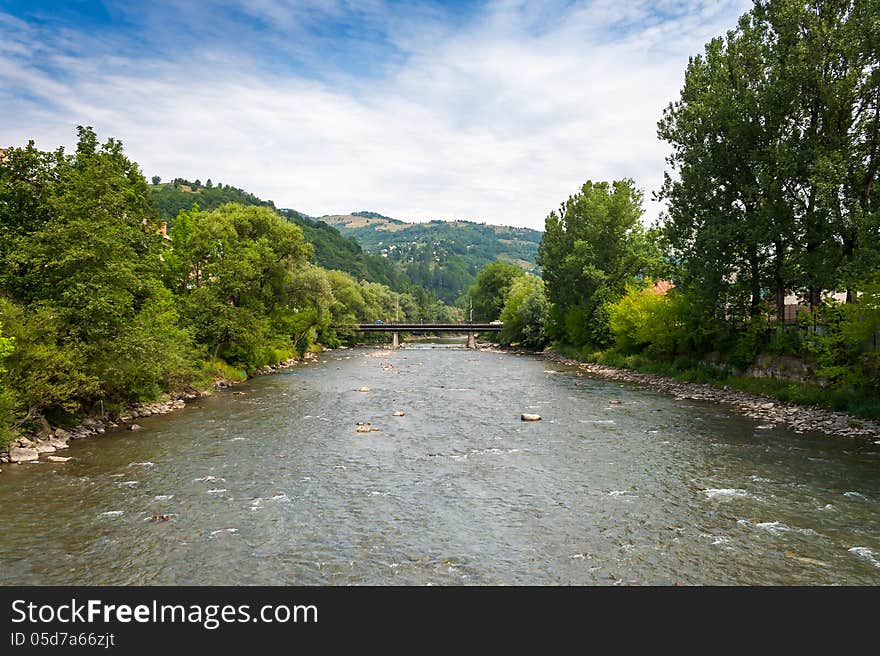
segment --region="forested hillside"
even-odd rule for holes
[[[322,221],[338,229],[345,236],[355,237],[367,253],[380,255],[395,263],[409,278],[412,282],[433,292],[446,302],[456,302],[475,280],[477,272],[486,265],[497,260],[509,262],[527,271],[536,271],[537,248],[543,233],[532,229],[489,225],[463,221],[432,221],[425,223],[408,223],[371,212],[357,212],[349,215],[332,215],[321,217]]]
[[[317,218],[307,216],[293,209],[279,209],[280,214],[301,228],[307,240],[313,244],[316,264],[324,268],[344,271],[356,278],[384,284],[397,291],[415,294],[425,305],[434,297],[448,304],[460,303],[468,287],[474,283],[478,271],[487,264],[500,260],[516,265],[525,271],[537,272],[537,251],[542,233],[531,229],[489,225],[463,221],[446,222],[408,223],[373,212],[359,212],[349,215],[329,215]],[[172,224],[179,211],[189,209],[196,203],[202,211],[214,209],[227,202],[276,208],[272,201],[263,200],[239,188],[176,178],[170,183],[157,182],[155,177],[150,189],[150,199],[162,218]]]
[[[315,263],[324,269],[344,271],[357,279],[383,284],[397,291],[411,292],[421,297],[424,304],[430,302],[430,295],[412,283],[404,273],[385,258],[365,253],[355,238],[344,236],[336,229],[320,221],[291,209],[276,209],[272,200],[264,200],[239,188],[228,185],[213,185],[209,179],[204,185],[198,180],[191,182],[182,178],[176,178],[170,183],[155,183],[150,187],[150,200],[162,219],[173,229],[175,219],[181,211],[189,211],[195,204],[203,211],[213,210],[231,201],[246,206],[257,206],[266,207],[278,212],[288,221],[300,227],[306,240],[313,245]]]
[[[190,210],[194,204],[198,204],[199,208],[204,211],[213,210],[224,204],[232,202],[248,206],[256,206],[275,207],[271,200],[263,200],[239,188],[220,183],[214,184],[209,178],[204,184],[199,180],[191,181],[181,178],[176,178],[169,183],[161,183],[159,176],[153,176],[149,196],[151,204],[157,209],[160,218],[171,221],[183,210]]]
[[[308,241],[314,245],[316,263],[325,268],[345,271],[357,278],[385,284],[392,288],[400,290],[411,287],[411,281],[389,261],[382,257],[365,253],[356,239],[352,237],[345,237],[335,228],[319,220],[308,218],[293,210],[281,210],[283,216],[301,228]]]

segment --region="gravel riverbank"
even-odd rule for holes
[[[556,362],[574,366],[589,376],[641,385],[670,394],[677,398],[684,399],[704,400],[732,405],[747,416],[766,423],[783,424],[798,433],[819,432],[837,436],[862,437],[880,441],[880,422],[820,408],[780,401],[769,396],[752,394],[728,387],[718,387],[708,384],[679,381],[656,374],[645,373],[598,364],[580,362],[548,350],[543,355]]]
[[[214,380],[212,390],[183,392],[176,394],[165,400],[149,403],[135,404],[118,416],[101,417],[97,416],[86,417],[79,425],[71,428],[52,427],[44,421],[35,433],[14,439],[5,452],[0,452],[0,463],[20,463],[34,461],[44,458],[56,462],[64,462],[71,458],[56,454],[69,448],[69,441],[98,436],[112,429],[140,430],[141,426],[134,420],[158,414],[164,414],[184,408],[188,401],[210,395],[214,391],[231,387],[243,381],[226,379]],[[309,351],[302,360],[292,359],[257,370],[252,376],[267,375],[304,363],[317,360],[317,355]]]

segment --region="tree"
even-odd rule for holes
[[[670,201],[664,231],[678,265],[677,280],[708,323],[719,331],[765,314],[770,298],[778,321],[783,321],[785,294],[798,291],[815,310],[822,302],[822,290],[847,289],[849,301],[854,300],[853,288],[869,274],[876,259],[880,130],[880,61],[878,46],[878,0],[846,0],[818,3],[801,0],[760,0],[725,37],[712,40],[689,64],[679,100],[667,107],[657,133],[674,148],[661,197]]]
[[[539,248],[539,262],[551,306],[547,332],[550,338],[576,345],[607,346],[610,342],[606,306],[624,294],[628,282],[655,277],[662,268],[662,259],[656,233],[642,226],[642,194],[629,178],[611,183],[588,181],[561,206],[559,213],[553,212],[545,220],[545,233]]]
[[[512,282],[517,278],[525,275],[520,267],[500,261],[496,261],[485,266],[478,274],[475,283],[468,291],[468,296],[473,308],[473,319],[477,322],[486,322],[495,320],[499,318]]]
[[[249,371],[279,359],[281,353],[297,348],[303,351],[329,321],[328,309],[333,298],[324,271],[308,265],[313,253],[298,227],[284,221],[269,208],[228,204],[210,212],[192,211],[181,213],[174,222],[172,233],[174,249],[166,258],[167,283],[177,292],[181,315],[198,342],[207,346],[211,359],[220,358]]]
[[[9,254],[22,248],[22,241],[45,225],[52,216],[48,203],[49,194],[58,180],[60,168],[65,162],[63,148],[50,153],[37,150],[32,140],[23,148],[9,148],[0,164],[0,261],[4,261]],[[0,286],[5,287],[14,282],[14,273],[4,266],[0,270]]]
[[[0,299],[0,314],[5,329],[15,342],[15,349],[7,353],[5,363],[7,370],[5,376],[9,388],[15,391],[16,425],[27,424],[47,413],[59,410],[74,414],[88,404],[100,388],[100,381],[87,372],[87,347],[77,340],[66,339],[64,326],[54,310],[48,306],[38,307],[29,311],[7,299]]]
[[[161,176],[156,175],[152,176],[151,181],[153,185],[159,185],[161,182]]]
[[[527,348],[540,349],[547,344],[546,325],[549,314],[549,303],[544,292],[544,281],[534,276],[520,276],[513,280],[509,290],[500,316],[503,323],[500,340],[503,344],[520,344]]]
[[[16,357],[40,346],[52,350],[47,362],[78,363],[77,374],[71,381],[97,381],[96,386],[76,383],[68,392],[45,395],[50,401],[28,404],[28,412],[47,408],[49,404],[62,405],[69,410],[76,404],[86,408],[99,399],[109,402],[137,400],[155,397],[168,373],[192,347],[188,335],[178,327],[173,311],[161,313],[165,326],[151,333],[136,329],[147,316],[153,316],[158,306],[167,306],[167,294],[160,277],[163,246],[154,224],[154,213],[148,202],[148,186],[138,167],[125,156],[120,142],[112,138],[100,145],[92,128],[79,127],[76,154],[51,156],[13,150],[13,159],[49,163],[51,174],[42,173],[46,185],[24,187],[6,174],[1,179],[13,182],[0,188],[0,198],[31,190],[28,201],[39,221],[14,226],[13,249],[4,255],[3,291],[24,309],[21,327],[33,326],[33,317],[42,317],[50,333],[41,338],[46,343],[39,345],[23,337]],[[10,366],[10,376],[22,380],[17,390],[25,398],[30,392],[23,388],[32,365],[19,358],[19,368]]]

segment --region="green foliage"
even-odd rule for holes
[[[534,276],[517,276],[513,281],[507,294],[501,314],[501,319],[504,325],[500,334],[501,344],[519,344],[525,348],[540,349],[547,344],[546,325],[548,319],[549,303],[546,297],[543,280]]]
[[[290,340],[296,345],[322,320],[330,292],[321,270],[316,270],[307,263],[312,253],[299,228],[284,221],[270,208],[229,204],[210,212],[192,211],[180,213],[172,229],[174,249],[166,255],[166,282],[176,293],[184,324],[199,343],[206,346],[212,361],[220,358],[249,371],[271,363],[273,352]],[[308,339],[300,344],[303,349],[312,342]]]
[[[475,283],[468,291],[468,296],[473,312],[473,321],[478,322],[485,322],[498,320],[500,316],[512,284],[516,279],[525,276],[524,272],[519,267],[499,261],[495,261],[485,266],[478,274]]]
[[[456,303],[475,281],[476,274],[486,265],[497,260],[514,263],[527,270],[535,269],[537,246],[542,234],[532,229],[489,225],[463,221],[433,221],[421,223],[407,223],[369,212],[357,212],[352,215],[322,217],[324,221],[336,228],[345,236],[355,238],[368,253],[384,256],[383,260],[393,265],[415,285],[425,289],[447,303]]]
[[[763,337],[767,330],[767,323],[760,317],[756,317],[746,325],[745,329],[738,333],[732,348],[725,355],[726,361],[737,368],[744,369],[753,363],[762,349]]]
[[[76,152],[72,155],[39,153],[31,147],[10,150],[10,157],[0,165],[0,218],[11,247],[3,251],[3,272],[0,285],[10,300],[2,310],[19,345],[9,362],[9,373],[24,422],[54,407],[73,413],[99,400],[110,403],[155,397],[163,386],[185,377],[195,352],[187,333],[179,329],[173,303],[159,276],[163,247],[147,197],[147,184],[137,166],[124,156],[121,143],[111,138],[101,146],[91,128],[80,127]],[[25,174],[41,182],[37,185],[23,182]]]
[[[149,189],[148,200],[158,212],[159,218],[172,223],[181,211],[190,210],[195,205],[206,211],[214,210],[229,203],[235,203],[247,206],[257,206],[274,208],[272,201],[265,201],[246,191],[228,185],[204,186],[197,180],[193,182],[177,177],[170,183],[160,184],[154,176],[153,184]]]
[[[243,381],[247,379],[248,373],[246,370],[232,366],[221,360],[212,360],[205,363],[205,370],[212,380],[220,379],[230,381]]]
[[[767,312],[763,306],[772,304],[777,320],[782,321],[786,293],[801,293],[813,311],[821,305],[822,290],[847,290],[851,297],[862,279],[875,269],[880,253],[880,148],[880,85],[877,22],[880,6],[876,0],[849,0],[820,4],[803,0],[770,0],[757,3],[726,36],[714,39],[688,65],[680,98],[667,108],[659,125],[659,136],[672,146],[671,168],[660,196],[669,200],[669,214],[662,229],[678,265],[678,282],[687,292],[697,310],[722,333],[726,322],[742,323]]]
[[[863,290],[856,303],[831,305],[822,308],[818,315],[819,323],[805,343],[806,352],[816,359],[817,375],[838,386],[851,386],[870,390],[880,393],[880,353],[877,349],[880,330],[880,272],[871,281],[863,284]]]
[[[612,341],[607,307],[625,294],[627,284],[646,279],[652,280],[662,269],[663,263],[656,235],[642,226],[642,194],[630,179],[610,183],[589,181],[563,204],[559,213],[553,212],[545,220],[545,234],[539,248],[539,260],[547,286],[547,294],[552,304],[548,332],[553,339],[565,341],[575,346],[591,345],[597,347],[607,346]]]
[[[5,357],[5,379],[10,389],[14,390],[16,409],[16,424],[27,423],[50,410],[60,409],[73,414],[90,401],[99,390],[99,381],[87,372],[86,348],[79,341],[66,338],[62,322],[54,310],[46,306],[37,306],[29,311],[5,298],[0,303],[0,316],[5,330],[15,341],[15,349]]]
[[[0,450],[4,449],[13,437],[14,410],[15,404],[12,391],[8,386],[6,379],[6,369],[4,365],[4,361],[9,354],[14,350],[14,338],[3,336],[2,327],[2,322],[0,322]]]
[[[677,288],[663,294],[653,287],[630,285],[621,299],[607,306],[610,329],[614,337],[615,350],[624,354],[643,353],[650,357],[668,360],[683,356],[692,357],[701,351],[697,345],[701,339],[701,330],[695,323],[691,305],[686,295]]]

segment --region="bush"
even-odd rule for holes
[[[687,350],[688,330],[686,318],[687,305],[684,296],[674,290],[665,295],[657,294],[652,287],[629,286],[625,295],[618,301],[607,304],[610,330],[613,336],[616,349],[624,353],[638,353],[643,351],[654,357],[666,358],[675,356],[683,350]]]
[[[545,328],[548,316],[549,304],[544,291],[544,284],[541,279],[533,276],[522,276],[515,279],[509,289],[501,314],[504,325],[500,335],[500,341],[504,344],[520,344],[526,348],[539,349],[544,347],[547,341],[547,337]]]
[[[814,329],[804,344],[804,350],[817,361],[817,374],[833,385],[880,391],[880,357],[874,343],[875,335],[880,328],[880,273],[875,280],[865,284],[857,303],[833,304],[821,308],[816,319],[819,329]]]
[[[744,369],[751,365],[761,351],[768,325],[761,318],[755,317],[737,337],[732,348],[726,355],[726,361],[737,368]]]
[[[0,323],[0,452],[9,444],[13,436],[14,408],[14,401],[11,390],[6,387],[4,380],[5,369],[3,365],[4,358],[12,352],[14,345],[14,340],[10,338],[4,338],[2,334],[2,323]]]

